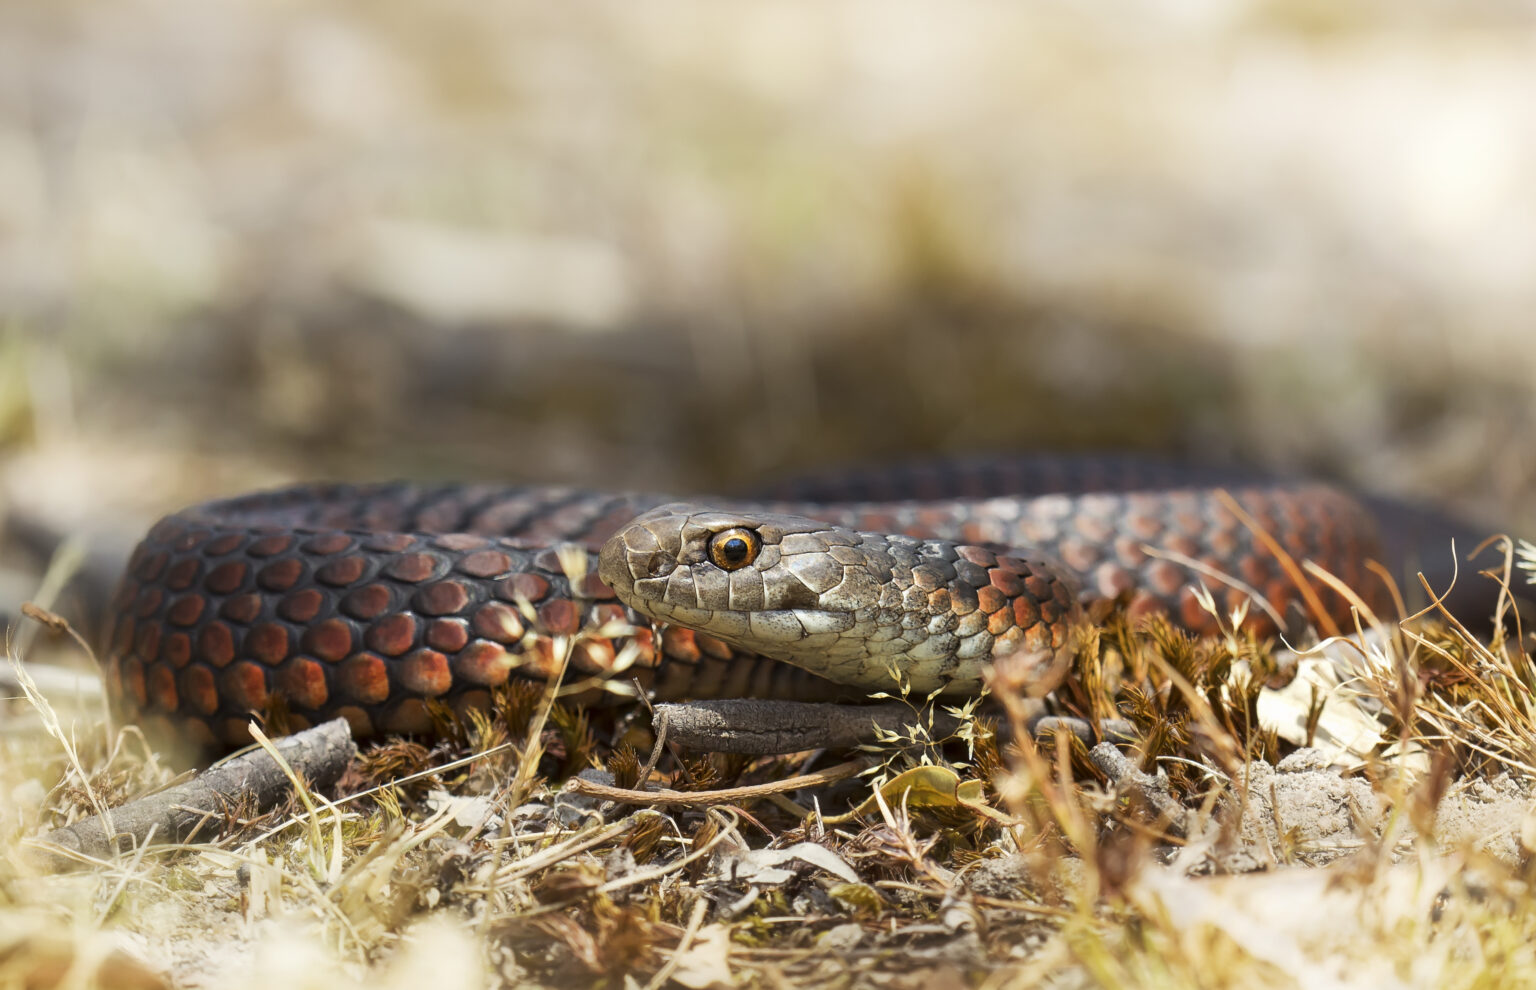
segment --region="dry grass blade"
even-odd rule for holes
[[[512,791],[515,800],[520,800],[528,794],[532,788],[539,762],[544,752],[541,737],[559,693],[561,684],[572,654],[574,642],[568,637],[561,636],[553,640],[552,651],[557,661],[547,680],[545,688],[529,724],[517,770],[512,783]]]
[[[1216,496],[1223,506],[1237,517],[1250,532],[1255,540],[1264,546],[1278,563],[1307,605],[1317,626],[1330,636],[1340,636],[1339,629],[1323,605],[1301,567],[1278,540],[1262,526],[1248,513],[1231,493],[1223,489],[1217,491]]]
[[[1431,749],[1447,744],[1480,756],[1509,771],[1536,779],[1536,671],[1519,638],[1496,637],[1489,642],[1471,632],[1444,604],[1460,575],[1457,571],[1445,591],[1437,592],[1420,576],[1431,603],[1415,617],[1432,614],[1444,623],[1449,636],[1432,637],[1404,622],[1401,633],[1414,649],[1440,666],[1441,673],[1425,672],[1425,663],[1414,664],[1412,657],[1399,658],[1395,671],[1419,670],[1424,688],[1415,688],[1410,711],[1403,714],[1410,726],[1419,744]],[[1505,540],[1503,569],[1489,575],[1500,583],[1500,608],[1504,607],[1511,595],[1508,583],[1515,566],[1516,547]],[[1375,687],[1378,696],[1402,709],[1403,682],[1384,670]]]
[[[1249,601],[1258,605],[1275,624],[1277,628],[1285,628],[1285,619],[1258,589],[1237,577],[1190,556],[1169,549],[1143,544],[1139,549],[1149,557],[1168,560],[1211,579],[1221,584],[1243,592]]]
[[[81,568],[86,558],[86,545],[80,537],[70,536],[62,542],[52,556],[37,591],[28,604],[36,611],[42,612],[43,616],[34,616],[40,623],[51,626],[52,611],[60,593]],[[36,626],[30,627],[23,626],[17,634],[13,645],[17,653],[24,657],[28,654],[36,634]],[[86,642],[71,630],[71,634],[89,656],[92,652]]]
[[[667,961],[646,984],[645,990],[658,990],[666,984],[677,969],[683,957],[689,950],[706,916],[709,905],[707,899],[701,897],[696,899],[683,934]]]
[[[496,875],[496,883],[504,883],[530,875],[590,849],[603,845],[623,836],[637,827],[643,820],[636,814],[579,835],[563,843],[506,864]]]
[[[275,761],[289,780],[295,794],[304,805],[308,813],[305,820],[309,839],[305,851],[305,859],[315,880],[333,884],[339,876],[342,866],[343,841],[341,831],[343,812],[326,798],[312,794],[308,783],[296,773],[290,763],[253,720],[249,725],[249,730],[257,745]],[[333,834],[328,853],[316,805],[317,799],[333,815]]]
[[[22,663],[19,654],[7,643],[7,657],[15,682],[20,686],[27,701],[38,713],[46,733],[57,741],[67,758],[96,814],[107,818],[105,805],[91,783],[91,778],[80,759],[78,747],[72,734],[65,731],[56,712]]]
[[[106,815],[106,806],[94,788],[80,758],[77,743],[72,734],[65,731],[56,712],[23,664],[37,630],[43,624],[52,624],[52,606],[61,590],[78,570],[84,558],[84,542],[71,538],[62,544],[52,558],[32,603],[31,624],[22,623],[19,630],[8,629],[6,637],[7,659],[15,682],[20,688],[29,704],[37,711],[46,732],[59,743],[77,776],[96,815]],[[69,633],[84,647],[87,654],[94,661],[88,646],[71,628]]]
[[[1378,627],[1383,625],[1382,621],[1364,599],[1340,578],[1311,560],[1305,560],[1302,565],[1306,572],[1321,581],[1348,601],[1356,619],[1356,634],[1362,632],[1360,621],[1363,617],[1364,626]]]
[[[688,854],[669,864],[610,881],[597,888],[599,893],[609,893],[629,887],[644,885],[677,873],[709,855],[718,846],[727,841],[736,840],[739,836],[737,814],[729,809],[723,811],[712,809],[708,812],[715,827],[706,833],[702,829],[700,834],[706,836],[702,842],[695,838],[694,847]]]

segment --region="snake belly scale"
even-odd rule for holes
[[[992,656],[1016,649],[1056,649],[1083,603],[1118,595],[1134,613],[1161,611],[1195,632],[1215,628],[1192,589],[1202,579],[1229,608],[1255,590],[1280,612],[1303,595],[1273,551],[1313,561],[1381,605],[1365,562],[1378,552],[1372,515],[1336,488],[1180,474],[1180,470],[1020,461],[944,467],[942,480],[897,472],[789,492],[804,497],[680,504],[667,497],[500,485],[311,485],[205,503],[159,521],[134,552],[112,604],[103,659],[108,690],[124,717],[203,746],[247,742],[249,717],[281,702],[295,728],[342,715],[357,734],[432,732],[434,700],[459,708],[488,706],[492,691],[511,680],[547,681],[561,643],[571,643],[571,676],[604,676],[632,641],[630,676],[662,698],[746,697],[843,700],[892,685],[890,669],[899,669],[917,691],[974,692]],[[1337,620],[1348,616],[1349,603],[1319,581],[1310,590]],[[631,636],[583,633],[616,621],[636,628]],[[1253,609],[1248,621],[1263,632],[1273,623]]]

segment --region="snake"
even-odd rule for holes
[[[443,713],[490,708],[495,692],[517,682],[624,680],[661,698],[847,699],[904,683],[915,693],[963,696],[979,691],[995,658],[1018,651],[1060,651],[1096,602],[1119,603],[1132,618],[1159,613],[1192,634],[1212,634],[1232,614],[1258,635],[1274,635],[1281,618],[1304,606],[1343,625],[1359,605],[1387,609],[1391,602],[1371,563],[1384,553],[1377,513],[1369,503],[1337,487],[1133,458],[1030,457],[961,460],[857,471],[781,486],[754,498],[691,498],[539,485],[428,483],[307,484],[202,503],[160,519],[133,551],[111,603],[101,658],[108,692],[120,717],[203,748],[246,744],[252,717],[281,707],[291,730],[345,717],[356,735],[432,735]]]

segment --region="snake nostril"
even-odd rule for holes
[[[630,566],[631,572],[637,579],[655,577],[664,570],[664,555],[657,551],[643,551],[639,552],[631,551],[630,556]]]

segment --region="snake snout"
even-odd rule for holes
[[[601,579],[611,587],[620,590],[631,588],[635,580],[651,576],[659,567],[658,553],[635,553],[627,547],[620,534],[609,539],[600,550],[598,571]]]
[[[667,552],[650,529],[638,522],[625,527],[605,542],[599,553],[599,576],[626,601],[634,594],[636,582],[664,575],[676,566],[676,554]]]

